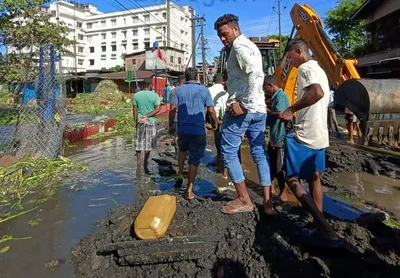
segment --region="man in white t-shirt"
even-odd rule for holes
[[[307,44],[301,39],[293,39],[288,46],[287,56],[292,65],[298,68],[297,89],[298,87],[298,101],[281,113],[284,120],[293,120],[293,113],[297,113],[294,126],[294,132],[290,133],[286,136],[285,151],[284,168],[286,172],[287,183],[291,190],[303,206],[307,209],[314,219],[314,223],[325,239],[332,240],[337,240],[338,238],[335,232],[323,216],[323,197],[322,186],[320,180],[320,173],[325,170],[325,150],[329,145],[329,137],[327,125],[327,109],[329,102],[329,83],[325,72],[310,55]],[[309,185],[311,197],[300,183],[301,179],[306,179]]]

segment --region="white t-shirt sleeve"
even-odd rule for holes
[[[299,77],[302,79],[303,89],[313,84],[318,84],[322,87],[320,83],[320,78],[318,77],[318,73],[313,67],[306,65],[308,66],[301,67],[299,71]]]

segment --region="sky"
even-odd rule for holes
[[[239,23],[242,32],[247,36],[266,36],[274,34],[278,34],[278,0],[173,0],[171,1],[181,6],[186,5],[193,7],[196,11],[196,15],[200,16],[204,15],[206,19],[205,32],[208,47],[207,52],[206,59],[212,63],[213,57],[218,56],[222,45],[213,27],[215,20],[220,16],[226,13],[231,13],[239,16]],[[99,10],[103,12],[116,11],[118,7],[122,7],[116,2],[118,1],[126,7],[130,9],[165,3],[165,0],[87,0],[83,3],[91,3],[97,6]],[[298,2],[294,0],[281,0],[281,12],[282,34],[290,34],[292,27],[292,22],[289,14],[291,9],[295,3],[304,4],[304,2]],[[318,14],[321,18],[325,17],[327,11],[336,6],[336,0],[309,0],[305,2],[310,5]],[[197,61],[201,61],[201,54],[199,49],[196,56]],[[200,32],[200,28],[197,28],[196,35]]]
[[[278,16],[277,12],[278,6],[278,0],[173,0],[171,1],[181,6],[188,5],[194,8],[198,17],[204,15],[206,19],[205,32],[208,47],[206,56],[207,62],[212,63],[214,57],[219,55],[222,45],[213,27],[215,20],[220,16],[226,13],[233,13],[239,17],[239,24],[243,33],[247,36],[266,36],[274,34],[278,34]],[[90,3],[97,6],[100,11],[105,12],[110,12],[124,9],[120,4],[129,9],[133,9],[138,8],[165,3],[165,0],[74,0],[81,3]],[[282,33],[289,35],[292,28],[292,22],[289,15],[291,9],[296,1],[294,0],[281,0],[281,11]],[[336,0],[307,0],[306,2],[316,11],[321,18],[324,18],[327,11],[336,6]],[[197,50],[196,60],[201,61],[201,51]],[[200,32],[200,28],[197,28],[196,35]],[[301,5],[305,2],[297,2]]]

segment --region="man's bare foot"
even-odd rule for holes
[[[276,214],[276,212],[273,207],[272,201],[270,198],[267,202],[265,199],[263,203],[264,205],[264,210],[265,214],[267,214],[269,216],[275,216]]]
[[[195,198],[195,196],[193,192],[191,191],[186,191],[185,194],[184,198],[187,200],[191,200]]]
[[[347,143],[353,145],[354,144],[354,140],[348,140]]]
[[[287,202],[288,200],[287,194],[286,192],[282,192],[278,195],[278,199],[283,202]]]

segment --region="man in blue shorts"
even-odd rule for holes
[[[286,172],[287,183],[293,193],[300,202],[314,218],[314,224],[321,233],[320,235],[327,240],[337,240],[338,236],[323,216],[323,195],[320,175],[325,169],[325,150],[329,145],[329,135],[327,125],[327,110],[330,92],[328,79],[324,71],[310,55],[308,45],[301,39],[293,39],[289,44],[287,50],[287,56],[292,65],[298,68],[298,79],[297,83],[298,93],[298,101],[281,113],[284,120],[293,120],[293,113],[296,113],[294,131],[290,133],[286,136],[284,155],[284,168]],[[307,192],[300,182],[301,179],[308,180],[311,196]]]
[[[188,181],[186,189],[185,198],[189,200],[194,198],[193,190],[193,186],[197,173],[197,169],[201,159],[203,157],[206,146],[205,115],[207,110],[211,117],[213,122],[213,130],[217,130],[217,120],[214,108],[214,103],[208,88],[198,83],[197,78],[198,73],[196,68],[188,68],[185,72],[186,83],[176,88],[171,104],[171,110],[169,115],[170,133],[174,132],[172,124],[174,121],[176,110],[178,110],[178,143],[179,151],[178,155],[179,173],[179,180],[183,180],[183,168],[187,153],[189,154],[189,160]]]

